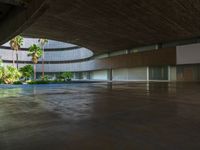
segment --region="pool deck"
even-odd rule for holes
[[[200,150],[200,83],[181,83],[153,82],[147,83],[121,82],[119,83],[90,83],[59,85],[32,85],[14,86],[11,88],[0,88],[0,150]]]

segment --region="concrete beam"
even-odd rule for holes
[[[0,0],[0,3],[13,5],[16,6],[23,6],[27,4],[30,0]]]
[[[13,37],[19,34],[28,27],[41,15],[47,10],[48,6],[48,4],[43,0],[33,0],[28,4],[27,8],[25,8],[15,7],[12,11],[8,13],[4,20],[1,21],[0,26],[0,45],[4,44],[5,43],[11,39]]]

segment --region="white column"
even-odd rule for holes
[[[168,81],[171,81],[171,68],[172,67],[168,66]]]
[[[149,81],[149,66],[147,66],[147,81]]]

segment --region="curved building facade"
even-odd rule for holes
[[[175,81],[179,80],[183,81],[200,80],[200,54],[198,50],[200,47],[199,40],[195,40],[181,41],[171,43],[159,44],[152,45],[130,49],[128,49],[110,53],[105,53],[98,55],[92,52],[91,50],[74,45],[62,42],[51,40],[50,39],[44,48],[44,58],[45,62],[44,67],[45,74],[55,77],[57,73],[69,71],[74,73],[74,79],[108,80],[121,81],[153,81],[157,80],[170,81]],[[18,59],[19,67],[21,67],[28,64],[32,64],[31,58],[27,56],[28,48],[33,44],[38,44],[38,39],[30,38],[24,38],[24,44],[18,53],[19,55]],[[3,61],[5,65],[12,65],[13,57],[16,62],[16,57],[13,53],[13,50],[10,49],[9,43],[3,44],[0,49],[0,56]],[[42,70],[42,60],[40,57],[37,67],[38,78],[41,74]],[[191,58],[196,58],[196,59],[191,62]],[[191,53],[186,53],[190,51]]]
[[[45,72],[48,73],[52,74],[69,71],[73,72],[79,70],[81,65],[84,61],[88,61],[93,55],[93,53],[91,50],[84,48],[71,44],[66,43],[52,40],[48,40],[48,42],[44,47],[44,52],[45,68]],[[18,52],[18,60],[19,68],[23,66],[28,64],[32,64],[31,57],[27,56],[28,52],[28,48],[33,44],[35,44],[40,45],[38,41],[38,39],[32,38],[24,38],[23,45],[21,48]],[[10,47],[9,42],[8,42],[1,46],[0,51],[0,57],[3,61],[5,65],[12,65],[13,63],[13,59],[14,59],[16,63],[16,57],[15,53]],[[42,58],[40,58],[37,65],[37,72],[39,75],[42,71]]]

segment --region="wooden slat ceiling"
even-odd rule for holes
[[[49,5],[49,9],[31,26],[23,32],[23,35],[37,37],[44,37],[52,39],[59,40],[79,45],[90,49],[97,53],[108,51],[113,51],[130,48],[137,46],[166,42],[190,38],[200,37],[200,0],[55,0],[50,0]]]

